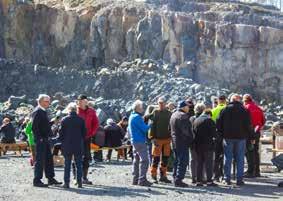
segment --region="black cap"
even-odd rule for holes
[[[87,99],[87,96],[82,94],[78,96],[77,100],[83,100]]]
[[[217,98],[220,100],[226,100],[226,96],[225,95],[221,95]]]
[[[123,116],[122,119],[122,121],[128,121],[128,117],[127,116]]]

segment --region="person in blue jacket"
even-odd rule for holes
[[[153,184],[147,180],[146,175],[148,171],[149,163],[148,152],[146,142],[147,134],[150,127],[146,124],[145,123],[142,117],[142,113],[144,112],[143,103],[142,101],[138,100],[134,102],[132,107],[133,111],[130,116],[129,119],[129,123],[128,130],[131,137],[131,141],[133,148],[134,159],[133,162],[133,185],[147,186],[151,186]]]

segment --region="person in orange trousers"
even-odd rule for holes
[[[158,181],[157,177],[158,167],[161,160],[160,171],[160,177],[159,181],[162,182],[167,183],[171,183],[171,182],[167,177],[167,169],[168,161],[170,156],[171,148],[171,137],[170,133],[169,124],[171,116],[171,112],[166,108],[166,103],[165,99],[161,97],[161,98],[158,99],[158,108],[156,109],[150,114],[145,117],[152,121],[152,126],[149,133],[149,137],[151,140],[153,145],[152,150],[152,159],[151,172],[151,176],[155,183],[159,182]]]

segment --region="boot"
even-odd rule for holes
[[[89,181],[87,177],[88,173],[88,168],[84,168],[83,171],[83,179],[82,183],[87,185],[91,185],[94,184],[90,181]]]
[[[158,181],[162,182],[167,183],[167,184],[172,183],[167,177],[167,167],[165,166],[161,166],[160,169],[160,180]]]
[[[151,177],[152,177],[153,182],[157,184],[158,183],[157,176],[152,175]]]
[[[187,184],[182,181],[175,181],[174,184],[175,187],[179,187],[184,188],[188,187],[188,184]]]
[[[159,180],[161,182],[167,183],[168,184],[172,183],[166,176],[162,176]]]
[[[71,186],[67,183],[64,183],[62,187],[66,189],[69,189],[70,187]]]
[[[63,182],[59,182],[55,179],[53,178],[49,179],[48,178],[48,183],[49,187],[51,185],[61,185],[62,183]]]

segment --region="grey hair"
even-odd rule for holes
[[[135,111],[137,111],[135,110],[139,107],[142,107],[143,106],[143,102],[141,100],[137,100],[133,103],[132,108],[132,110]]]
[[[69,103],[67,107],[67,111],[70,113],[71,112],[76,112],[77,108],[77,107],[76,103],[72,102],[73,103]]]
[[[45,94],[39,94],[38,98],[37,99],[38,104],[40,102],[44,99],[49,99],[50,101],[50,96],[49,96]]]
[[[197,114],[204,113],[202,112],[206,109],[206,105],[203,103],[198,103],[196,104],[194,109],[195,113],[199,113]]]
[[[238,94],[233,94],[230,99],[230,102],[239,101],[241,100],[241,96]]]

